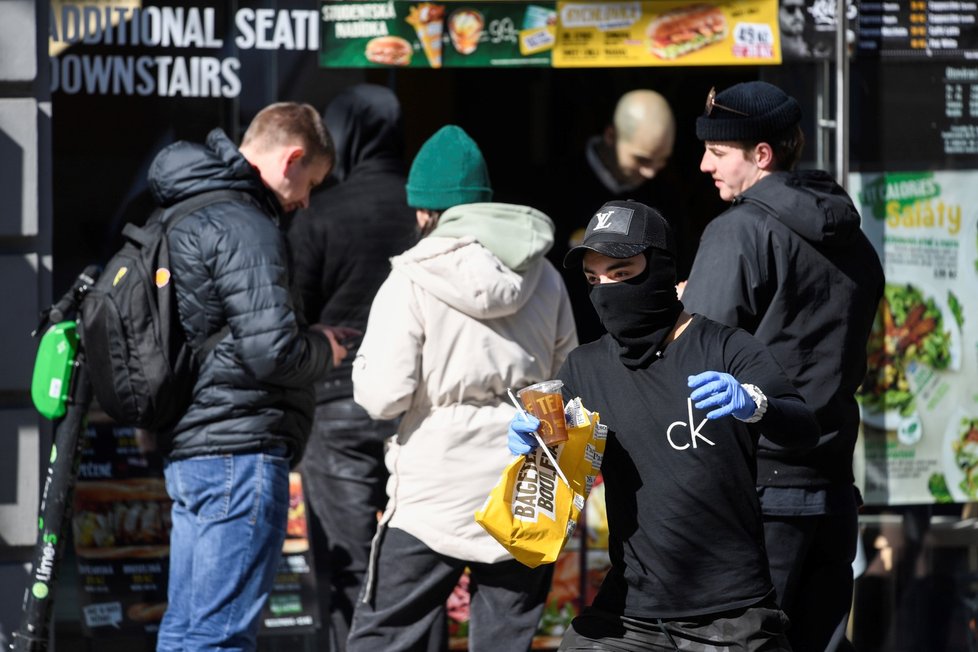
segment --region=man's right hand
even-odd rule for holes
[[[540,421],[535,416],[528,414],[524,415],[518,412],[511,421],[508,432],[508,445],[510,452],[514,455],[523,455],[531,452],[539,445],[534,434],[540,425]]]

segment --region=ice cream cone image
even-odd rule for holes
[[[451,14],[448,23],[448,27],[453,46],[461,54],[466,55],[470,54],[476,50],[484,27],[484,18],[480,12],[468,8],[457,10]]]
[[[409,8],[409,16],[404,20],[414,28],[431,67],[440,68],[442,64],[442,38],[444,26],[444,6],[435,3],[423,2]]]

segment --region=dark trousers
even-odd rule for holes
[[[790,652],[791,648],[784,634],[787,618],[773,603],[694,618],[656,621],[638,620],[589,608],[572,621],[571,627],[564,635],[559,652],[606,651],[611,652],[660,652],[676,650],[703,652]]]
[[[543,611],[553,572],[552,563],[532,569],[513,559],[492,564],[468,562],[436,553],[415,537],[397,528],[384,528],[376,543],[376,567],[363,600],[357,606],[347,646],[348,652],[441,652],[448,649],[445,613],[445,604],[466,567],[470,568],[469,591],[469,652],[522,652],[529,649]]]
[[[384,462],[384,440],[395,433],[396,424],[391,421],[374,421],[351,399],[340,399],[317,406],[314,428],[301,463],[305,498],[314,518],[310,519],[311,536],[322,604],[323,628],[327,631],[329,650],[339,652],[344,650],[354,608],[368,565],[370,542],[376,531],[379,511],[383,511],[386,501],[385,487],[388,475]]]
[[[853,582],[852,564],[857,544],[857,508],[854,496],[851,509],[837,510],[832,514],[808,516],[780,516],[764,515],[765,540],[772,579],[780,606],[789,618],[788,638],[795,652],[853,650],[851,643],[845,639],[844,632],[852,602]]]

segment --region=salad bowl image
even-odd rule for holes
[[[969,413],[959,409],[950,420],[946,429],[942,446],[943,465],[947,490],[956,502],[970,502],[978,499],[978,413]]]
[[[893,430],[914,417],[916,406],[908,371],[923,367],[938,372],[960,369],[961,349],[961,337],[958,317],[936,293],[927,291],[916,283],[887,283],[871,332],[867,346],[867,374],[857,394],[864,422],[876,427]]]

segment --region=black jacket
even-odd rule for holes
[[[212,334],[227,324],[231,331],[203,361],[191,406],[165,440],[164,451],[175,459],[218,453],[258,451],[284,442],[297,462],[310,432],[314,407],[312,383],[322,375],[330,361],[330,345],[323,335],[306,331],[293,307],[285,238],[278,227],[282,206],[222,130],[214,129],[203,146],[181,141],[167,147],[156,156],[149,171],[150,189],[162,207],[206,191],[230,188],[248,193],[255,201],[227,201],[208,205],[186,217],[170,231],[171,265],[182,323],[189,338]]]
[[[416,218],[406,201],[405,178],[401,156],[401,112],[395,96],[387,88],[371,85],[358,85],[332,100],[323,118],[336,144],[337,155],[333,173],[339,184],[314,194],[308,209],[299,211],[289,229],[289,240],[294,256],[296,285],[302,296],[305,315],[310,323],[351,327],[364,332],[374,295],[390,272],[390,257],[401,253],[416,242]],[[341,365],[329,372],[317,386],[317,399],[323,401],[353,396],[351,370],[360,341],[359,337],[347,341],[348,353]]]
[[[733,206],[710,224],[704,232],[682,300],[688,310],[746,330],[765,343],[815,413],[822,430],[818,447],[802,455],[761,446],[758,464],[759,486],[820,486],[853,482],[852,458],[859,422],[858,407],[854,396],[866,371],[866,344],[885,282],[879,257],[860,228],[860,217],[847,193],[824,171],[793,173],[776,173],[760,180],[734,201]]]

